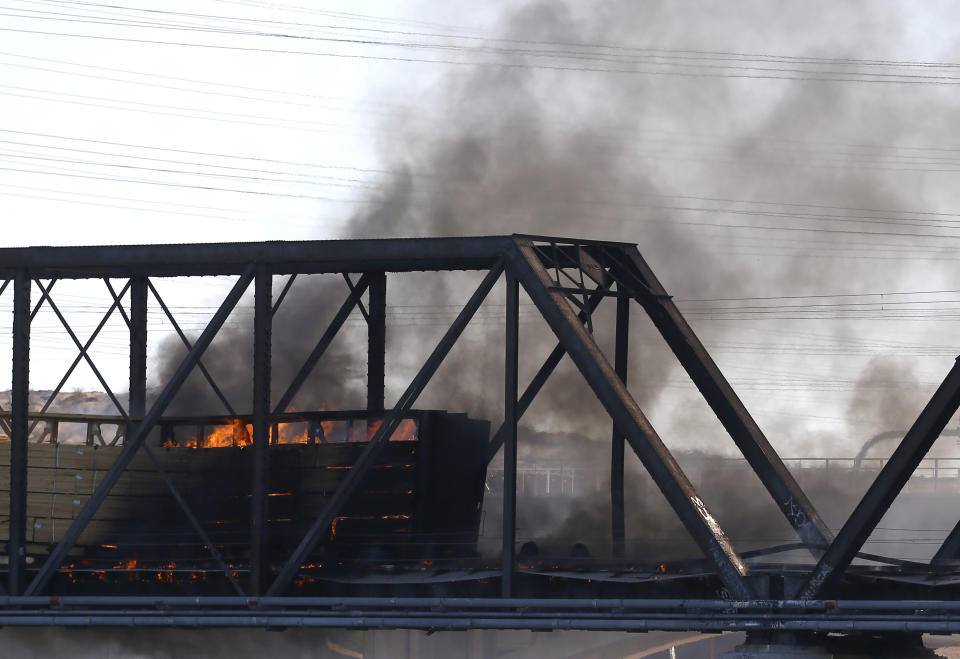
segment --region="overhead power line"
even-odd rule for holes
[[[125,43],[188,47],[243,52],[252,52],[394,62],[529,69],[576,72],[700,78],[729,78],[837,82],[951,85],[960,84],[960,76],[949,76],[793,69],[707,64],[686,65],[668,64],[675,67],[686,66],[695,70],[643,68],[639,66],[624,68],[541,63],[515,60],[463,60],[324,51],[313,51],[150,39],[0,27],[0,31],[48,36],[91,39]],[[352,39],[299,36],[279,34],[257,34],[247,36],[268,36],[319,41],[340,45],[443,50],[464,50],[468,49],[406,42],[390,42],[372,39]],[[657,66],[657,62],[642,62],[643,67]],[[512,53],[516,56],[530,56],[536,53]],[[501,55],[510,54],[501,50],[492,54]],[[598,59],[580,56],[579,59]],[[543,55],[549,58],[561,55]]]
[[[562,51],[530,50],[515,49],[511,52],[553,55],[562,54],[585,55],[592,51],[615,52],[632,55],[637,58],[648,57],[674,57],[699,60],[708,59],[726,59],[734,61],[762,61],[776,63],[824,64],[831,65],[853,65],[867,67],[906,67],[952,69],[960,69],[960,63],[928,61],[782,55],[776,54],[716,50],[642,47],[624,44],[510,38],[470,34],[461,27],[459,33],[443,32],[417,32],[392,29],[374,29],[341,24],[311,24],[300,21],[294,22],[209,14],[201,14],[166,10],[125,7],[101,3],[53,0],[54,4],[113,9],[121,9],[132,14],[140,13],[153,16],[162,15],[232,23],[271,25],[286,27],[360,32],[471,41],[487,44],[505,44],[560,48]],[[352,16],[366,20],[379,18],[368,15],[352,14]],[[328,15],[344,15],[339,12],[316,12]],[[257,6],[257,3],[245,3],[249,6]]]

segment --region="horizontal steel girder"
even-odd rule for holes
[[[11,278],[17,267],[27,267],[33,277],[49,277],[54,272],[67,278],[240,274],[250,262],[270,263],[275,274],[341,272],[440,270],[489,270],[513,243],[511,236],[490,237],[304,241],[245,243],[4,248],[0,250],[0,277]]]

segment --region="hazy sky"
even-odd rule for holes
[[[854,437],[839,453],[873,433],[908,423],[953,362],[960,295],[960,270],[952,262],[960,210],[960,133],[956,129],[960,57],[952,2],[599,2],[593,3],[259,2],[252,0],[111,4],[97,2],[10,0],[0,12],[0,216],[5,246],[313,239],[353,235],[365,212],[377,208],[405,176],[413,181],[414,203],[376,227],[381,234],[552,232],[636,241],[763,425],[789,436],[796,450],[821,450],[824,438]],[[34,362],[35,386],[51,387],[74,352],[50,314],[38,317],[35,338],[50,349]],[[665,424],[680,430],[689,396],[681,373],[672,370],[650,386],[669,393],[652,403]],[[56,299],[89,333],[104,308],[102,292],[63,285]],[[180,313],[206,314],[225,282],[208,279],[201,284],[166,283]],[[123,327],[112,323],[98,349],[123,390]],[[560,165],[582,161],[584,181],[603,171],[606,180],[571,193],[571,173]],[[447,156],[472,143],[484,154],[463,171]],[[510,183],[533,171],[527,199],[516,203]],[[93,376],[82,369],[70,387],[96,388]],[[437,223],[439,199],[449,203],[450,223]],[[476,188],[451,198],[446,185]],[[890,400],[906,400],[904,415]],[[530,203],[548,195],[553,206]]]

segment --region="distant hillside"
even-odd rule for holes
[[[74,392],[60,392],[47,411],[52,412],[117,415],[116,408],[105,392]],[[52,390],[37,390],[30,393],[29,407],[31,411],[39,411],[50,397]],[[11,401],[11,391],[0,392],[0,406],[6,411],[10,411]],[[118,397],[122,404],[126,403],[126,393],[122,392]]]
[[[61,392],[46,411],[52,413],[89,414],[119,416],[116,408],[106,393],[102,392]],[[61,442],[74,443],[85,441],[86,425],[79,423],[61,423],[58,436]],[[31,391],[29,403],[30,412],[37,412],[41,410],[53,391],[50,390]],[[11,410],[11,391],[0,392],[0,406],[6,413]],[[39,439],[44,427],[41,423],[31,435],[31,442]],[[112,426],[103,428],[108,440],[112,437],[114,430]],[[0,429],[0,441],[8,441],[9,437]],[[122,404],[127,404],[125,392],[118,395]]]

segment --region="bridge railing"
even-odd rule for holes
[[[521,496],[574,497],[609,489],[609,471],[601,467],[586,467],[558,458],[552,459],[520,460],[517,467],[517,494]],[[819,457],[792,457],[783,459],[784,464],[801,479],[810,472],[861,474],[867,477],[880,471],[887,462],[887,458]],[[960,491],[960,457],[937,457],[923,459],[906,486],[906,491],[937,492]],[[727,478],[728,471],[749,470],[745,459],[729,457],[704,458],[681,460],[690,478],[698,487],[712,480]],[[488,468],[487,481],[487,492],[496,495],[500,493],[503,480],[503,466],[495,463]]]
[[[371,434],[378,428],[383,416],[382,412],[363,410],[349,411],[326,411],[288,412],[270,416],[270,443],[338,443],[368,441]],[[130,427],[141,421],[140,417],[98,414],[50,412],[31,412],[28,416],[31,428],[30,441],[39,444],[82,444],[88,446],[123,446]],[[187,446],[200,447],[218,445],[211,442],[212,436],[226,437],[232,444],[242,446],[250,444],[253,415],[219,416],[163,416],[158,423],[160,439],[165,446]],[[418,428],[418,415],[414,413],[403,420],[390,440],[415,439]],[[0,420],[10,421],[11,413],[0,413]],[[0,441],[9,441],[9,436],[0,433]],[[215,428],[226,432],[214,433]]]

